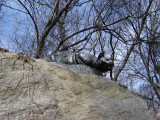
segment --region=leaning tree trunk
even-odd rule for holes
[[[121,72],[125,66],[127,62],[132,51],[135,45],[134,43],[133,43],[128,51],[126,56],[125,57],[125,58],[122,63],[122,64],[116,72],[114,76],[113,80],[117,82],[118,77]]]

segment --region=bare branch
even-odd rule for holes
[[[35,20],[34,19],[28,8],[19,0],[17,1],[24,7],[27,12],[27,15],[28,13],[33,22],[35,27],[37,38],[37,42],[39,42],[39,32],[38,27]]]
[[[70,45],[65,47],[65,48],[62,49],[62,51],[67,48],[69,48],[78,44],[87,40],[87,38],[95,32],[98,30],[93,30],[93,31],[89,33],[89,34],[84,37],[84,39],[78,41]],[[58,51],[53,51],[56,52]]]

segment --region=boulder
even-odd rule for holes
[[[125,88],[120,86],[115,82],[105,78],[101,76],[91,75],[78,74],[70,71],[66,69],[52,64],[44,60],[38,59],[33,59],[26,56],[22,54],[11,53],[7,52],[0,52],[0,120],[154,120],[154,119],[148,110],[146,105],[142,99],[132,94]]]

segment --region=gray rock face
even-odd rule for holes
[[[61,67],[56,66],[44,60],[35,60],[21,54],[9,53],[0,52],[0,120],[155,120],[150,114],[143,100],[136,96],[132,94],[126,89],[120,86],[113,81],[109,80],[104,77],[94,75],[86,76],[88,75],[77,74],[70,71]]]

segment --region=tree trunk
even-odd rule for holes
[[[127,62],[132,51],[135,45],[134,42],[129,49],[124,59],[122,64],[116,72],[114,76],[114,79],[113,80],[117,82],[117,79],[119,75],[125,66]]]
[[[69,5],[70,5],[73,0],[68,0],[68,1],[65,5],[55,17],[53,19],[54,13],[54,7],[52,11],[53,11],[50,16],[50,19],[49,19],[47,24],[42,34],[41,35],[39,43],[37,47],[37,49],[36,53],[35,58],[40,58],[42,54],[43,49],[45,44],[45,40],[50,31],[56,24],[59,20],[63,13],[67,10],[68,10]]]

